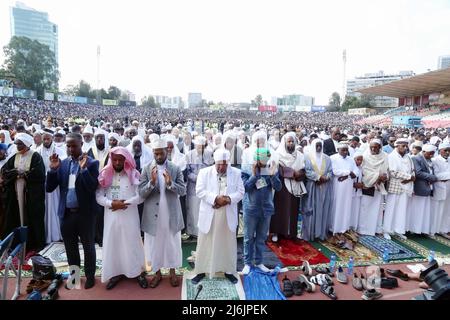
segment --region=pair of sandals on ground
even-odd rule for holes
[[[148,287],[152,288],[156,288],[162,280],[162,276],[161,271],[158,271],[152,279],[149,284],[146,278],[146,274],[147,273],[143,272],[137,277],[137,281],[140,287],[144,289],[148,288]],[[110,290],[114,288],[121,280],[125,278],[125,276],[123,275],[119,275],[114,277],[110,279],[106,287],[107,290]],[[172,287],[177,287],[179,286],[179,282],[178,278],[175,273],[175,272],[176,271],[171,269],[169,279],[170,279],[170,283]]]

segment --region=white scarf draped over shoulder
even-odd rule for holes
[[[387,154],[380,149],[379,153],[375,155],[372,154],[369,147],[364,153],[363,158],[362,168],[363,172],[363,176],[362,180],[365,187],[373,187],[378,179],[380,175],[386,174],[387,176],[388,170],[388,158]],[[383,194],[387,194],[383,184],[379,184],[379,191]]]

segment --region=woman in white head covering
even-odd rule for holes
[[[280,134],[279,130],[273,130],[268,142],[269,149],[272,155],[273,155],[278,148],[280,144]]]
[[[132,138],[131,143],[127,146],[128,151],[130,151],[133,156],[135,161],[136,161],[136,166],[138,171],[141,172],[144,167],[150,164],[153,160],[154,159],[152,150],[146,146],[142,137],[138,135]]]

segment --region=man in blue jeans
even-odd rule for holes
[[[274,213],[274,204],[273,200],[274,190],[277,191],[281,190],[282,186],[277,170],[276,165],[272,164],[269,166],[270,153],[268,149],[264,148],[258,148],[254,155],[254,162],[252,168],[252,173],[242,171],[242,179],[244,183],[245,191],[243,202],[244,222],[244,260],[245,266],[241,274],[249,274],[252,263],[255,255],[255,265],[263,271],[267,272],[271,271],[263,264],[262,258],[265,247],[265,241],[267,237],[269,229],[271,217]]]

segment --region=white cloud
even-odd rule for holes
[[[448,1],[387,1],[312,1],[188,0],[143,1],[133,0],[121,1],[79,0],[23,0],[30,6],[49,13],[50,19],[59,25],[60,51],[61,87],[84,79],[96,86],[96,46],[101,44],[101,86],[115,85],[136,92],[139,97],[150,93],[187,96],[187,92],[202,92],[206,99],[218,101],[248,101],[260,92],[267,101],[274,95],[297,93],[315,96],[318,103],[326,103],[332,91],[342,91],[342,50],[346,47],[348,56],[347,76],[351,77],[380,70],[391,73],[403,70],[422,72],[436,67],[438,55],[450,54],[450,7]],[[9,39],[9,7],[13,2],[2,0],[0,4],[0,45],[6,45]]]

